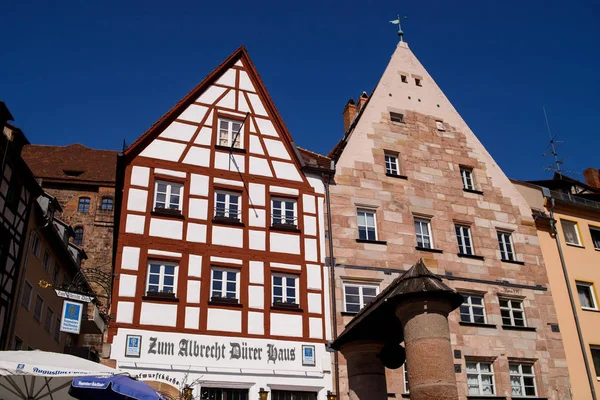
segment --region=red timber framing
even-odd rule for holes
[[[287,130],[245,50],[242,46],[237,50],[128,148],[121,157],[118,181],[122,183],[116,251],[114,255],[115,275],[112,309],[115,318],[109,329],[109,342],[123,328],[215,335],[264,338],[325,343],[329,324],[326,299],[328,295],[324,270],[324,193],[320,176],[309,177],[302,171],[303,163]],[[175,300],[146,297],[147,267],[150,260],[173,262],[178,265]],[[239,304],[214,304],[211,300],[211,267],[223,267],[239,271]],[[272,272],[298,276],[298,309],[286,309],[272,306]],[[180,215],[154,211],[156,180],[181,184]],[[241,217],[238,223],[214,220],[216,190],[239,193],[241,205]],[[296,230],[271,226],[271,197],[290,198],[296,201]],[[244,122],[240,135],[241,149],[219,146],[219,118]],[[175,323],[153,324],[142,312],[142,303],[176,305]],[[241,311],[240,331],[211,329],[210,310]],[[288,335],[293,329],[272,326],[281,314],[301,317],[301,329]],[[263,315],[263,329],[250,328],[249,315]],[[124,254],[132,249],[139,249],[137,264]],[[201,256],[201,273],[189,265],[190,258],[197,262]],[[187,288],[196,288],[200,286],[199,303]],[[187,317],[199,313],[197,326]],[[263,291],[261,302],[257,303],[255,294]],[[257,270],[263,262],[261,284]],[[126,286],[133,281],[136,289]]]

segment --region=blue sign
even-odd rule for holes
[[[315,366],[316,364],[315,353],[315,346],[307,345],[303,345],[302,348],[302,365],[305,366]]]
[[[62,316],[61,320],[60,331],[68,333],[79,334],[80,332],[82,317],[83,308],[83,304],[76,302],[65,300],[63,304]]]
[[[141,335],[126,335],[126,344],[125,357],[140,357],[141,353]]]

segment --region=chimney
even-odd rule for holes
[[[600,189],[600,170],[598,170],[593,168],[589,168],[584,171],[584,176],[585,180],[588,185],[597,189]]]
[[[369,98],[369,97],[365,91],[364,90],[359,98],[358,109],[358,111],[362,110],[363,107],[366,103]]]
[[[357,113],[357,107],[353,99],[351,98],[347,103],[345,107],[343,112],[344,126],[344,132],[345,134],[348,130]]]

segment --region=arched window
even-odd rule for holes
[[[74,230],[75,233],[73,241],[73,244],[78,245],[82,245],[83,243],[83,238],[84,232],[83,227],[76,227]]]
[[[78,212],[89,212],[90,204],[90,198],[88,197],[81,197],[79,198],[78,207]]]
[[[106,197],[102,198],[100,210],[103,211],[112,211],[113,209],[113,199],[109,197]]]

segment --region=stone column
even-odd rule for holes
[[[340,350],[346,359],[347,365],[349,396],[350,400],[387,400],[387,388],[385,372],[385,368],[378,356],[383,346],[383,342],[367,341],[355,341],[342,346]]]
[[[396,306],[396,315],[400,320],[403,326],[410,393],[411,400],[458,400],[458,395],[447,316],[453,308],[449,301],[435,296],[419,297],[407,299]]]

